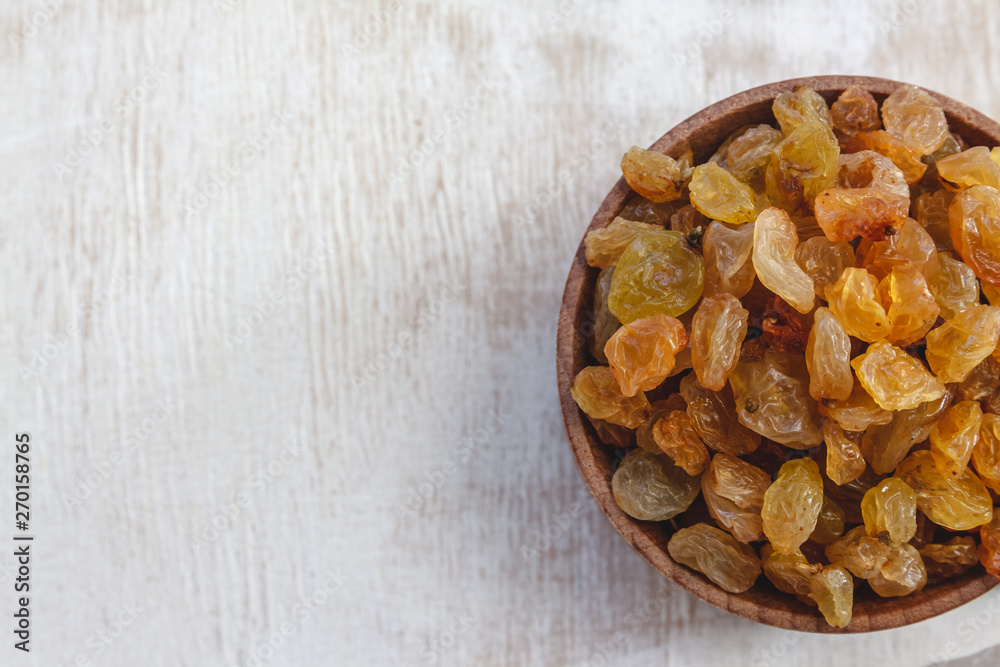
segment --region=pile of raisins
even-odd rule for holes
[[[971,147],[950,132],[941,104],[920,88],[903,85],[879,105],[868,91],[852,85],[830,107],[820,95],[806,87],[780,94],[772,105],[778,127],[761,125],[739,129],[703,164],[633,147],[622,159],[624,177],[636,194],[608,226],[587,234],[586,261],[601,271],[594,291],[590,346],[596,362],[576,375],[571,394],[603,441],[626,452],[611,480],[615,499],[622,510],[636,519],[676,523],[667,549],[674,560],[699,571],[727,592],[745,593],[763,572],[775,587],[816,608],[836,628],[850,623],[855,587],[867,585],[881,597],[903,596],[981,565],[1000,578],[1000,513],[994,513],[1000,475],[1000,148]]]

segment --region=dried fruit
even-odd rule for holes
[[[590,340],[590,350],[599,363],[607,363],[607,358],[604,354],[604,348],[608,341],[621,325],[617,318],[613,315],[607,307],[607,299],[614,270],[614,266],[600,271],[594,290],[592,311],[593,315],[593,328],[592,335],[588,336]]]
[[[927,573],[920,553],[911,545],[905,544],[900,546],[892,546],[889,550],[889,556],[883,564],[878,574],[869,579],[869,584],[874,591],[882,597],[894,597],[903,596],[923,589],[927,580]]]
[[[830,188],[821,191],[815,199],[815,218],[828,239],[832,241],[850,241],[859,236],[878,241],[887,237],[887,228],[900,225],[907,217],[909,206],[909,198],[874,188],[860,188],[852,189]]]
[[[672,201],[681,198],[683,183],[691,175],[684,163],[663,154],[633,146],[622,159],[621,166],[625,180],[634,191],[646,199],[656,203]]]
[[[982,146],[977,146],[956,154],[941,159],[936,164],[939,177],[945,184],[956,190],[960,190],[976,185],[985,185],[1000,189],[1000,166],[991,157],[990,150]]]
[[[619,507],[630,516],[640,520],[659,521],[670,519],[687,509],[698,494],[699,478],[690,476],[677,466],[665,455],[657,455],[637,449],[627,454],[615,472],[611,482],[615,500]]]
[[[847,400],[851,393],[854,381],[850,363],[851,343],[848,335],[840,323],[828,308],[820,307],[815,310],[813,327],[810,331],[805,356],[810,379],[809,394],[818,401],[825,399]]]
[[[938,190],[933,192],[920,194],[915,201],[916,219],[932,238],[939,251],[953,252],[954,248],[951,236],[951,230],[949,214],[949,207],[954,198],[954,193],[946,190]]]
[[[931,455],[940,473],[946,477],[960,475],[966,468],[979,435],[983,414],[978,402],[968,400],[957,403],[948,409],[934,425],[929,435]]]
[[[661,203],[653,202],[640,196],[636,196],[631,199],[622,210],[619,217],[629,220],[657,225],[664,228],[669,224],[671,217],[678,209],[681,202],[667,202]]]
[[[889,95],[882,105],[882,118],[886,130],[902,139],[903,143],[920,156],[932,153],[943,144],[948,135],[948,125],[941,105],[925,91],[912,85],[904,85]]]
[[[751,222],[756,218],[755,193],[751,187],[741,182],[733,175],[715,163],[709,162],[695,168],[689,185],[692,205],[704,215],[712,219],[734,224]]]
[[[921,362],[897,347],[883,341],[871,344],[866,352],[858,356],[851,362],[859,381],[866,390],[883,409],[895,411],[912,409],[925,402],[936,400],[945,394],[945,384],[926,370]]]
[[[729,147],[725,165],[726,170],[733,174],[737,179],[749,185],[756,191],[762,192],[765,188],[765,172],[771,160],[773,150],[783,139],[783,133],[768,125],[759,125],[748,129],[733,140]]]
[[[768,304],[762,313],[761,327],[764,334],[761,339],[769,345],[786,352],[797,354],[803,354],[807,345],[810,326],[807,318],[795,311],[787,302],[775,295]]]
[[[761,554],[764,574],[775,586],[779,590],[786,593],[797,595],[808,595],[810,591],[810,582],[813,576],[821,571],[823,566],[819,564],[811,564],[801,552],[784,553],[775,551],[769,544],[765,544]]]
[[[680,232],[687,238],[698,227],[705,229],[711,221],[690,205],[685,205],[673,214],[669,221],[669,229],[672,231]]]
[[[996,285],[1000,283],[1000,192],[995,188],[984,185],[975,185],[957,194],[949,207],[949,218],[952,242],[956,250],[962,258],[982,281]]]
[[[795,252],[798,241],[796,229],[787,213],[772,206],[760,214],[755,224],[754,233],[753,263],[757,276],[763,285],[781,297],[801,313],[807,313],[812,310],[815,298],[812,278],[801,269],[795,261]]]
[[[983,482],[968,468],[958,476],[945,478],[938,470],[929,451],[923,450],[913,452],[898,466],[895,475],[903,480],[916,492],[918,508],[934,523],[954,531],[969,530],[989,522],[992,517],[992,499]]]
[[[844,401],[838,401],[829,399],[819,402],[819,410],[822,415],[835,421],[845,432],[862,432],[872,426],[889,424],[892,420],[893,413],[880,407],[855,378],[850,396]]]
[[[987,572],[996,577],[1000,578],[1000,513],[995,513],[990,522],[982,526],[980,530],[981,543],[978,549],[979,559]]]
[[[869,92],[858,86],[853,85],[845,89],[830,108],[830,112],[835,133],[843,146],[859,132],[877,130],[881,127],[877,103]]]
[[[815,236],[799,243],[795,251],[796,262],[803,271],[812,278],[815,292],[821,299],[825,299],[825,288],[836,283],[845,269],[854,266],[855,260],[854,248],[846,242],[833,242],[822,236]]]
[[[952,259],[947,253],[938,253],[938,270],[928,283],[930,291],[940,308],[940,314],[945,320],[950,319],[979,303],[979,285],[973,270],[962,262]]]
[[[688,336],[682,323],[675,318],[662,314],[636,320],[621,327],[606,344],[604,351],[611,369],[625,396],[633,396],[640,391],[650,391],[660,385],[673,368],[676,354],[688,344]]]
[[[838,541],[826,547],[825,554],[831,563],[843,566],[856,576],[863,579],[869,579],[878,574],[889,555],[889,546],[868,535],[864,526],[858,526],[846,532]]]
[[[816,602],[827,623],[836,628],[846,627],[851,622],[853,600],[854,584],[853,580],[845,568],[835,565],[825,567],[810,580],[810,590],[809,597]]]
[[[921,272],[926,279],[932,277],[938,269],[938,256],[933,238],[914,220],[906,219],[891,237],[884,241],[861,240],[856,253],[856,266],[864,267],[879,280],[884,279],[895,268],[909,268]]]
[[[737,363],[740,346],[747,332],[748,311],[744,309],[737,298],[729,294],[721,294],[717,296],[704,298],[695,314],[692,324],[691,345],[693,367],[700,383],[708,389],[719,391],[725,386],[727,378]]]
[[[759,468],[738,458],[719,452],[712,459],[701,479],[701,489],[710,514],[721,527],[729,531],[739,541],[747,543],[760,539],[763,533],[761,513],[765,493],[771,482],[770,475]]]
[[[730,226],[714,220],[708,227],[702,241],[705,269],[704,296],[708,297],[721,293],[728,293],[738,298],[742,297],[751,289],[756,275],[751,257],[753,247],[754,223],[735,226]]]
[[[689,310],[701,296],[703,286],[704,272],[702,257],[686,246],[682,233],[663,231],[639,235],[624,252],[619,260],[612,280],[608,301],[609,310],[623,323],[629,323],[641,318],[661,314],[675,317]]]
[[[958,386],[959,397],[964,400],[980,401],[990,398],[1000,386],[1000,362],[991,356],[980,362]]]
[[[659,231],[663,231],[663,226],[633,221],[617,216],[607,227],[595,230],[587,234],[585,238],[586,258],[589,265],[601,268],[607,268],[616,264],[624,251],[636,237],[644,233]]]
[[[918,549],[926,570],[928,579],[935,581],[960,575],[979,562],[976,543],[973,537],[960,536],[939,544],[930,544]]]
[[[787,552],[797,551],[815,529],[823,501],[823,483],[817,464],[808,457],[787,462],[780,469],[778,476],[765,493],[762,511],[763,531],[776,551]]]
[[[910,191],[903,173],[888,157],[871,150],[864,150],[853,153],[841,154],[838,164],[836,187],[846,189],[871,188],[910,199]]]
[[[823,503],[818,517],[816,527],[810,535],[809,540],[821,545],[827,545],[833,543],[842,536],[845,526],[845,512],[836,502],[829,498],[824,497]]]
[[[652,430],[652,435],[658,447],[689,475],[694,476],[701,474],[709,463],[709,453],[692,426],[686,412],[682,410],[675,410],[655,423]]]
[[[862,456],[859,443],[861,433],[847,433],[833,419],[828,419],[824,422],[823,431],[827,451],[826,468],[826,473],[830,480],[839,486],[855,480],[865,471],[866,463]]]
[[[928,166],[920,160],[920,156],[895,135],[883,130],[858,132],[847,144],[845,152],[852,153],[864,150],[872,150],[891,159],[896,166],[901,170],[908,184],[913,184],[920,180]]]
[[[652,402],[648,418],[641,423],[635,430],[636,444],[643,450],[656,454],[662,454],[663,451],[656,442],[652,432],[656,422],[665,417],[675,410],[686,410],[686,402],[680,394],[672,394],[665,399]]]
[[[825,289],[829,308],[848,334],[868,342],[873,342],[884,339],[888,334],[890,329],[887,315],[878,294],[878,280],[864,269],[858,268],[846,268],[837,283]]]
[[[650,405],[644,394],[640,392],[630,397],[624,395],[610,368],[603,366],[590,366],[580,371],[574,381],[571,391],[572,397],[581,409],[590,417],[630,428],[636,428],[648,415]]]
[[[757,449],[761,441],[760,435],[750,430],[739,422],[736,413],[736,406],[731,391],[727,388],[718,392],[707,389],[700,384],[694,374],[689,374],[680,382],[680,391],[687,403],[687,413],[695,430],[706,445],[713,450],[736,456],[745,455]]]
[[[1000,417],[994,414],[987,413],[982,415],[979,436],[972,450],[972,463],[984,484],[996,493],[1000,493]]]
[[[875,473],[880,474],[891,473],[904,458],[913,446],[926,440],[934,424],[951,403],[954,393],[954,389],[947,389],[941,397],[933,401],[926,402],[911,410],[905,410],[894,413],[890,422],[884,425],[872,426],[865,431],[861,445],[863,455]]]
[[[759,359],[740,361],[729,378],[736,404],[736,411],[741,423],[765,437],[793,448],[802,449],[818,445],[822,440],[821,421],[816,404],[808,392],[809,380],[808,372],[803,357],[783,352],[769,347]]]
[[[668,552],[673,560],[700,572],[726,591],[733,593],[743,593],[752,586],[761,573],[761,563],[754,550],[747,545],[739,542],[730,535],[719,529],[703,523],[699,523],[690,527],[682,528],[673,534],[668,543]]]
[[[890,328],[886,341],[899,346],[907,346],[923,338],[937,321],[940,309],[923,275],[915,269],[894,267],[889,275],[882,279],[879,286],[879,295],[886,309]]]
[[[812,205],[818,193],[832,185],[836,177],[840,147],[829,125],[819,121],[807,121],[795,128],[772,152],[772,159],[766,173],[766,191],[771,202],[789,211],[799,208],[804,204]]]
[[[890,477],[868,490],[862,500],[861,509],[866,531],[869,536],[889,544],[901,545],[909,541],[916,534],[916,494],[901,478]]]
[[[630,448],[636,445],[636,431],[629,428],[602,420],[593,418],[586,414],[587,419],[594,429],[600,440],[606,444],[616,447],[625,449]]]
[[[816,121],[832,127],[832,121],[830,112],[824,99],[816,91],[798,85],[794,90],[781,93],[776,97],[772,105],[772,111],[781,128],[782,133],[788,135],[804,123],[810,121]]]
[[[931,370],[945,383],[962,382],[974,368],[995,350],[1000,339],[1000,306],[974,305],[928,333],[926,337],[927,344],[926,357]]]

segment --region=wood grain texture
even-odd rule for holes
[[[0,665],[67,665],[81,655],[95,665],[649,665],[925,665],[982,651],[998,643],[1000,599],[995,592],[930,622],[860,637],[798,635],[745,621],[702,602],[665,580],[621,539],[594,504],[576,470],[560,419],[553,343],[564,280],[584,227],[615,180],[620,156],[633,144],[646,145],[695,111],[742,89],[795,76],[856,73],[913,81],[1000,118],[993,82],[1000,51],[1000,7],[973,2],[958,16],[948,3],[852,3],[808,4],[792,2],[427,2],[267,0],[193,3],[116,0],[48,4],[20,0],[0,5],[2,239],[0,355],[8,372],[0,389],[5,439],[26,430],[34,437],[35,649],[27,660],[3,644]],[[13,562],[6,548],[0,558],[0,609],[11,610]],[[0,487],[0,517],[12,516],[11,494]]]

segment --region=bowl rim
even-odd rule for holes
[[[942,614],[986,593],[1000,582],[990,574],[974,572],[933,585],[911,596],[870,600],[861,609],[856,605],[851,623],[844,629],[829,627],[822,616],[788,596],[801,610],[790,605],[783,608],[762,604],[756,597],[726,592],[695,571],[673,561],[664,549],[642,527],[650,523],[628,517],[614,502],[609,475],[603,471],[597,453],[610,454],[611,447],[600,441],[569,393],[574,377],[587,360],[586,339],[576,331],[583,315],[589,311],[589,300],[598,269],[587,266],[583,238],[593,229],[604,227],[620,212],[633,193],[623,178],[619,178],[599,207],[581,239],[568,274],[559,315],[557,335],[557,381],[564,424],[577,465],[595,501],[621,536],[650,564],[669,579],[708,603],[749,620],[785,629],[823,633],[860,633],[901,627]],[[865,76],[834,75],[790,79],[759,86],[722,99],[685,119],[653,143],[650,149],[676,156],[689,148],[695,148],[695,164],[705,159],[706,146],[692,147],[697,130],[716,125],[732,126],[753,107],[772,101],[778,94],[801,85],[815,90],[829,100],[851,85],[861,85],[880,100],[905,83],[892,80]],[[951,130],[975,145],[1000,145],[1000,124],[974,109],[934,91],[924,88],[943,105]],[[738,123],[730,131],[746,123]]]

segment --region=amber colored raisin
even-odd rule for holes
[[[938,470],[929,451],[922,450],[913,452],[897,467],[896,476],[902,479],[916,492],[918,506],[934,523],[954,531],[969,530],[989,522],[992,517],[992,499],[983,482],[968,468],[958,476],[946,478]]]
[[[572,396],[580,408],[591,417],[630,428],[636,428],[648,415],[651,406],[642,391],[630,397],[624,395],[610,368],[603,366],[591,366],[580,371],[576,377],[571,389]]]
[[[909,541],[916,534],[916,494],[903,480],[891,476],[868,490],[860,503],[866,531],[870,537],[895,545],[901,545]]]
[[[704,277],[703,257],[688,247],[682,233],[664,231],[647,233],[636,237],[620,257],[612,279],[608,301],[609,310],[623,323],[663,313],[675,317],[685,312],[695,305],[702,293]]]
[[[585,238],[585,249],[587,262],[591,266],[602,268],[607,268],[616,264],[624,251],[639,234],[655,231],[664,231],[662,226],[633,221],[617,216],[607,227],[595,230],[587,234]]]
[[[762,284],[786,301],[802,313],[811,312],[815,299],[813,279],[801,269],[794,259],[798,238],[795,226],[786,212],[773,206],[760,214],[755,224],[754,235],[754,246],[752,258],[756,273]]]
[[[665,455],[658,455],[637,449],[628,453],[620,464],[612,479],[612,489],[617,504],[628,515],[641,520],[661,521],[670,519],[687,509],[698,494],[700,479],[688,475]]]
[[[909,184],[915,183],[921,179],[927,169],[927,165],[921,161],[920,156],[900,139],[889,132],[883,130],[861,131],[850,140],[845,148],[845,152],[851,153],[863,150],[872,150],[890,158],[901,171]]]
[[[692,205],[701,213],[711,219],[734,224],[751,222],[756,218],[755,193],[751,187],[741,182],[729,172],[714,163],[710,162],[695,168],[689,185]]]
[[[726,532],[703,523],[699,523],[679,530],[672,535],[667,546],[668,552],[673,560],[700,572],[723,589],[732,593],[741,593],[749,590],[761,573],[761,563],[755,551],[749,546],[738,541]]]
[[[922,590],[927,582],[927,572],[920,554],[917,549],[907,543],[899,546],[890,546],[889,555],[877,574],[868,580],[870,586],[880,597],[895,597],[907,595]]]
[[[945,392],[944,383],[928,371],[920,361],[909,355],[898,347],[883,341],[879,341],[869,346],[866,352],[854,358],[851,363],[861,384],[882,408],[893,411],[913,409],[926,402],[941,398]]]
[[[835,565],[825,567],[811,578],[809,597],[815,601],[828,624],[837,628],[844,628],[850,623],[852,616],[854,585],[853,580],[845,568]]]
[[[720,390],[725,386],[727,378],[737,363],[739,350],[747,331],[748,311],[743,308],[737,298],[729,294],[721,294],[716,296],[704,298],[696,311],[692,324],[691,339],[692,363],[700,383],[707,388],[716,391]]]
[[[927,346],[926,353],[927,362],[931,370],[945,383],[963,382],[972,370],[996,349],[1000,338],[1000,307],[977,304],[958,314],[927,334],[926,339]]]
[[[622,158],[621,167],[625,179],[633,190],[643,197],[654,202],[667,202],[681,198],[684,181],[691,175],[681,162],[661,153],[634,146]]]
[[[675,318],[662,314],[636,320],[621,327],[606,344],[604,351],[611,369],[625,396],[633,396],[640,391],[650,391],[660,385],[673,368],[676,354],[688,344],[688,336],[682,323]]]
[[[689,475],[696,476],[704,471],[709,462],[709,454],[705,446],[693,428],[685,411],[676,410],[657,421],[652,430],[652,435],[659,448]]]
[[[695,374],[689,374],[683,378],[680,384],[680,391],[687,403],[687,413],[695,430],[709,448],[735,456],[745,455],[757,449],[761,442],[761,436],[740,423],[737,418],[735,402],[731,390],[727,387],[717,392],[707,389],[699,383]]]
[[[774,548],[782,552],[794,552],[805,542],[816,527],[823,501],[823,484],[818,467],[810,458],[791,460],[782,466],[778,476],[765,493],[762,511],[763,531]]]
[[[983,414],[979,402],[966,400],[959,402],[949,408],[935,424],[929,435],[931,455],[940,473],[946,477],[958,476],[966,469],[972,454],[973,448],[979,437]]]
[[[763,533],[761,512],[765,493],[771,482],[771,477],[761,469],[736,457],[717,452],[701,478],[701,489],[709,511],[713,519],[741,542],[748,543],[760,539]]]
[[[853,85],[845,89],[830,108],[830,112],[835,133],[843,146],[859,132],[876,130],[880,129],[881,125],[877,103],[869,92],[857,85]]]

